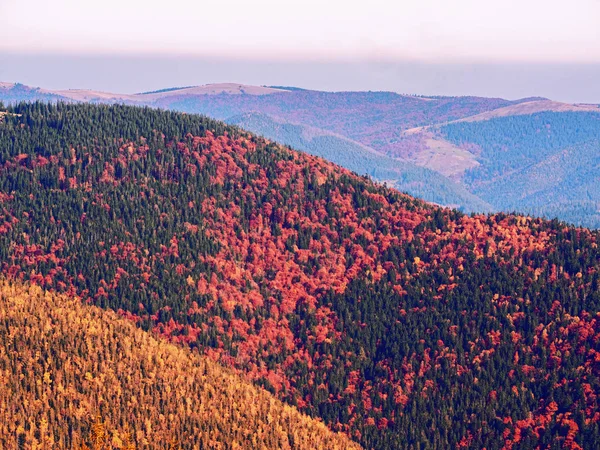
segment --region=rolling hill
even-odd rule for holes
[[[284,402],[342,432],[366,448],[594,448],[600,438],[600,370],[600,233],[551,221],[508,214],[470,215],[431,205],[375,183],[319,158],[275,144],[241,129],[200,116],[119,105],[55,104],[36,103],[11,106],[0,125],[0,272],[11,281],[31,284],[114,311],[140,326],[242,374]],[[28,331],[29,321],[21,332],[35,341],[41,333]],[[48,383],[42,377],[36,387],[41,396]],[[23,360],[8,355],[11,370]]]
[[[293,88],[278,88],[242,85],[231,83],[223,83],[194,87],[169,88],[138,94],[119,94],[77,89],[55,91],[27,88],[50,97],[45,100],[99,103],[122,103],[134,105],[146,105],[189,112],[200,113],[225,120],[229,123],[242,125],[249,130],[330,160],[360,174],[366,174],[417,197],[439,204],[458,208],[466,212],[487,212],[492,210],[491,206],[470,193],[463,187],[436,172],[405,161],[389,157],[374,149],[335,132],[337,126],[330,122],[344,116],[339,114],[347,106],[354,105],[358,114],[350,120],[363,120],[365,116],[372,125],[380,126],[376,121],[393,111],[396,121],[406,113],[418,120],[419,108],[433,100],[387,93],[370,93],[366,96],[361,93],[324,93]],[[6,84],[0,91],[0,99],[10,104],[18,100],[21,89],[15,89],[13,84]],[[486,109],[487,99],[471,100],[474,105],[467,105],[465,115]],[[324,110],[324,106],[331,103],[336,108],[335,112]],[[307,123],[293,122],[296,116],[302,116]],[[508,104],[504,101],[493,100],[491,105]],[[275,116],[254,110],[276,111]],[[36,97],[23,96],[22,100],[36,100]],[[371,117],[374,110],[379,118]],[[323,124],[327,130],[314,124]],[[448,117],[461,117],[455,113]],[[404,114],[402,107],[409,110]]]
[[[600,113],[600,107],[597,105],[583,104],[571,104],[553,101],[546,99],[537,99],[526,101],[516,104],[500,108],[461,119],[455,120],[456,123],[462,121],[469,122],[482,121],[496,118],[514,116],[530,115],[542,112],[593,112]]]
[[[107,103],[149,104],[174,97],[188,96],[221,95],[244,95],[259,96],[287,92],[284,90],[257,86],[253,86],[231,83],[221,83],[202,86],[187,87],[162,89],[157,91],[135,94],[119,94],[83,89],[74,89],[50,91],[51,90],[39,90],[41,92],[78,102]]]
[[[202,448],[359,449],[343,435],[333,433],[323,424],[307,417],[210,360],[157,338],[137,328],[134,323],[113,312],[82,304],[79,299],[45,292],[37,286],[25,286],[0,281],[0,365],[2,369],[2,388],[0,392],[0,446],[5,449],[16,448],[96,448],[125,449]]]
[[[321,92],[289,87],[267,87],[225,83],[192,87],[170,88],[139,94],[115,94],[84,90],[49,91],[4,83],[0,88],[0,100],[10,103],[18,100],[83,101],[94,103],[121,103],[150,106],[192,113],[201,113],[245,127],[249,130],[324,158],[418,197],[437,204],[458,208],[465,212],[514,211],[537,214],[591,227],[599,227],[598,210],[600,199],[593,185],[600,174],[595,168],[579,173],[577,163],[568,171],[571,185],[575,179],[586,178],[568,195],[563,194],[564,185],[556,185],[554,190],[540,179],[554,179],[552,173],[539,174],[544,165],[531,168],[556,152],[575,150],[580,145],[589,150],[594,144],[595,135],[583,140],[588,130],[579,131],[579,127],[593,124],[600,111],[597,105],[562,103],[542,98],[526,98],[514,101],[473,97],[419,97],[386,92]],[[537,139],[548,126],[553,129],[543,142]],[[543,199],[526,194],[542,190],[546,186]],[[515,186],[528,185],[528,192],[521,192]],[[537,157],[524,156],[535,151]]]
[[[362,144],[328,131],[300,124],[294,124],[260,113],[246,113],[241,115],[227,118],[226,122],[248,130],[278,142],[323,158],[348,169],[360,175],[366,175],[389,186],[436,204],[458,208],[466,212],[492,212],[492,207],[467,191],[464,187],[441,176],[435,171],[401,160],[386,156]]]

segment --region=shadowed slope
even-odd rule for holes
[[[251,112],[226,119],[227,123],[233,124],[278,142],[323,158],[355,172],[360,175],[367,175],[379,182],[385,182],[389,186],[416,197],[441,205],[454,207],[465,212],[492,212],[492,207],[469,192],[465,188],[434,171],[409,162],[389,157],[355,141],[325,130],[300,124],[293,124],[261,113]]]

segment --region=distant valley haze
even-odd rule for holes
[[[400,60],[379,61],[366,59],[328,60],[225,58],[192,56],[138,55],[83,55],[48,53],[20,53],[0,51],[0,80],[53,89],[80,88],[122,93],[137,93],[169,87],[190,86],[226,82],[254,85],[281,85],[328,91],[389,91],[407,94],[456,96],[469,95],[515,99],[533,96],[539,96],[572,103],[600,103],[600,63],[439,62]]]

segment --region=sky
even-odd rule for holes
[[[127,92],[170,86],[229,81],[253,84],[279,84],[331,90],[359,89],[454,95],[471,94],[510,97],[541,95],[567,101],[600,102],[600,90],[594,81],[600,76],[600,0],[425,0],[411,1],[371,0],[251,0],[107,0],[101,1],[61,0],[0,0],[0,81],[17,81],[50,88],[84,87]],[[107,68],[106,64],[122,64]]]

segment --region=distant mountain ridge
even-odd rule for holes
[[[222,83],[199,86],[177,87],[167,88],[135,94],[120,94],[87,89],[70,89],[54,90],[30,87],[17,83],[11,83],[1,82],[0,87],[0,98],[8,102],[24,100],[32,100],[25,95],[29,92],[32,97],[38,95],[40,100],[56,100],[99,103],[97,102],[140,104],[144,104],[154,102],[160,99],[174,95],[216,95],[223,94],[236,95],[240,94],[255,95],[265,95],[282,92],[286,90],[257,86],[246,85],[235,83]],[[18,97],[23,94],[24,98]]]
[[[247,129],[338,163],[360,174],[366,174],[408,193],[438,204],[459,208],[466,212],[487,212],[492,210],[491,206],[470,193],[466,189],[436,172],[409,162],[389,157],[363,143],[331,130],[320,127],[320,121],[310,120],[311,124],[296,122],[293,116],[296,108],[292,106],[277,110],[286,118],[265,111],[260,121],[257,116],[250,120],[250,115],[261,109],[261,105],[268,104],[268,98],[276,98],[284,102],[295,102],[295,96],[301,96],[305,111],[311,111],[312,96],[331,95],[338,103],[348,96],[361,99],[365,94],[360,92],[342,93],[323,93],[297,88],[250,86],[232,83],[221,83],[212,85],[166,89],[138,94],[116,94],[86,90],[62,90],[58,91],[38,90],[54,96],[51,101],[74,101],[78,102],[139,104],[189,112],[199,112],[228,122],[241,124]],[[422,104],[424,99],[387,92],[380,92],[367,95],[375,105],[390,101]],[[0,99],[5,98],[10,102],[15,100],[7,95],[11,85],[7,85],[4,89],[0,89]],[[308,129],[319,130],[317,134],[307,138]],[[274,122],[267,117],[277,117],[278,127],[273,126]],[[199,101],[207,103],[198,107],[192,104]],[[36,100],[36,98],[22,98],[26,100]],[[290,124],[282,128],[284,121]],[[277,127],[280,132],[273,134]],[[326,104],[329,99],[322,99]],[[286,135],[280,134],[285,129]]]
[[[544,208],[531,197],[525,198],[515,191],[506,196],[506,190],[523,183],[506,182],[504,188],[481,190],[479,186],[484,178],[474,179],[473,174],[488,174],[486,182],[499,181],[506,177],[527,177],[533,174],[525,165],[512,172],[489,173],[489,167],[501,168],[502,153],[482,151],[481,140],[492,123],[501,127],[501,134],[509,137],[529,127],[531,117],[541,115],[556,123],[551,138],[563,144],[562,149],[571,149],[583,142],[572,132],[575,122],[568,123],[555,119],[576,112],[579,118],[592,117],[600,111],[598,105],[562,103],[539,97],[531,97],[513,101],[495,98],[426,96],[403,95],[391,92],[324,92],[284,86],[250,86],[234,83],[165,89],[139,94],[115,94],[84,90],[68,90],[54,91],[4,83],[0,87],[0,100],[10,104],[20,100],[65,101],[142,105],[191,113],[199,113],[241,125],[250,130],[336,162],[360,174],[365,174],[429,201],[466,211],[515,210],[526,212],[533,211],[581,225],[600,227],[595,209],[600,200],[595,189],[575,190],[583,197],[563,196],[557,189],[546,191]],[[600,170],[594,166],[584,175],[590,187],[600,176]],[[449,131],[467,127],[471,127],[468,135],[449,137]],[[518,157],[514,161],[523,164],[538,164],[542,159],[529,160]],[[571,177],[582,177],[583,173],[569,171]],[[507,148],[510,154],[518,155],[517,148]],[[593,148],[593,139],[588,139],[587,149]],[[535,143],[547,155],[550,150]],[[544,145],[554,148],[555,144],[548,140]],[[320,130],[317,135],[306,137],[315,130]],[[542,177],[553,177],[549,172]]]

